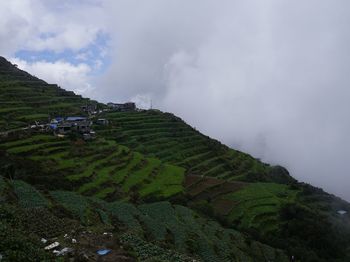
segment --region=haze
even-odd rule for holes
[[[77,1],[12,0],[0,2],[0,55],[5,56],[25,70],[49,82],[58,83],[63,87],[104,102],[134,100],[140,107],[149,108],[152,100],[153,107],[175,113],[204,133],[240,150],[245,151],[264,161],[285,166],[295,178],[307,182],[350,200],[348,165],[350,161],[350,88],[350,18],[349,14],[350,2],[346,0],[273,1],[179,0],[150,0],[144,1],[128,0],[102,1],[97,0]]]

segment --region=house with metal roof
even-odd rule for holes
[[[73,132],[82,133],[80,134],[88,133],[91,131],[91,127],[92,123],[90,120],[85,117],[77,116],[78,117],[73,116],[75,117],[68,117],[64,120],[57,123],[53,123],[50,125],[55,131],[55,133],[62,134],[67,134]]]
[[[86,117],[78,116],[69,116],[71,117],[67,117],[65,120],[65,121],[72,122],[78,122],[87,120],[87,119]]]
[[[108,119],[105,119],[101,118],[96,120],[96,124],[101,125],[108,125],[109,122]]]

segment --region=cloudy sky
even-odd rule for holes
[[[286,166],[297,179],[314,184],[350,200],[350,182],[348,165],[350,161],[350,15],[350,0],[340,0],[175,0],[12,0],[0,2],[0,55],[5,56],[25,70],[49,82],[56,83],[65,88],[104,102],[134,100],[142,107],[149,107],[151,99],[154,107],[177,114],[201,131],[229,145],[249,153],[265,161]]]

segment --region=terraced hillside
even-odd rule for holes
[[[230,148],[200,133],[172,114],[153,110],[126,112],[107,111],[90,117],[91,122],[101,117],[110,120],[108,125],[93,125],[97,135],[93,140],[83,140],[83,136],[74,133],[63,137],[54,136],[50,131],[24,128],[36,121],[47,121],[49,117],[60,115],[84,115],[80,107],[90,101],[27,74],[0,57],[0,253],[5,261],[38,261],[53,260],[52,252],[43,251],[42,237],[59,240],[62,246],[72,247],[74,252],[61,259],[74,258],[81,262],[86,254],[92,262],[99,259],[95,251],[100,248],[108,248],[112,250],[102,261],[200,261],[289,261],[290,256],[295,256],[297,261],[309,262],[350,261],[350,204],[311,186],[296,182],[283,167],[268,165],[246,154]],[[72,246],[72,238],[79,242]],[[106,109],[106,105],[98,104],[100,108]]]
[[[13,155],[22,158],[33,161],[33,165],[40,166],[41,173],[46,175],[40,179],[36,176],[31,180],[31,175],[25,175],[24,179],[36,183],[47,183],[50,187],[54,187],[70,189],[86,195],[104,198],[112,199],[133,197],[133,199],[150,197],[155,198],[167,198],[182,192],[183,188],[182,184],[184,177],[185,169],[165,163],[155,158],[148,158],[139,153],[131,151],[129,148],[117,144],[113,141],[100,138],[94,141],[87,143],[82,140],[74,142],[65,138],[58,138],[52,135],[46,134],[35,134],[22,139],[4,143],[0,143],[0,148]],[[51,177],[58,177],[60,181],[51,185]]]
[[[109,120],[111,124],[108,128],[100,127],[96,127],[99,134],[110,139],[114,139],[119,143],[129,147],[136,151],[141,152],[149,156],[156,157],[164,161],[186,168],[188,174],[194,174],[215,177],[227,180],[261,181],[263,180],[272,181],[280,179],[284,181],[292,180],[290,177],[282,172],[276,173],[276,169],[244,153],[231,149],[217,141],[203,135],[188,125],[177,117],[169,113],[165,113],[155,110],[147,110],[140,112],[112,112],[105,115]]]
[[[38,121],[47,121],[50,116],[80,113],[80,107],[89,102],[89,99],[84,99],[80,96],[74,94],[73,92],[67,91],[54,84],[48,84],[44,81],[37,78],[19,69],[8,62],[4,58],[0,57],[0,131],[10,130],[14,130],[25,127],[29,124]]]
[[[118,145],[115,141],[102,138],[89,142],[79,141],[75,142],[65,138],[60,138],[47,134],[34,134],[20,140],[0,143],[0,149],[4,150],[14,156],[33,161],[34,165],[38,166],[44,176],[40,178],[36,175],[25,174],[19,177],[34,184],[48,184],[49,189],[58,189],[73,190],[82,194],[108,200],[123,199],[137,201],[151,199],[165,199],[183,194],[187,196],[189,200],[188,204],[195,209],[208,208],[213,210],[216,216],[226,220],[230,224],[237,224],[242,229],[254,228],[265,234],[269,230],[278,230],[278,217],[280,208],[284,203],[293,202],[297,191],[289,190],[288,186],[274,183],[250,183],[235,181],[228,181],[220,179],[202,176],[190,175],[185,176],[185,168],[165,163],[156,158],[149,158],[122,145]],[[59,181],[52,183],[53,178],[59,177]]]
[[[32,161],[33,165],[38,167],[42,175],[24,173],[24,174],[16,177],[39,186],[45,184],[47,189],[54,190],[60,189],[72,190],[81,194],[111,201],[119,199],[129,200],[138,202],[151,199],[187,198],[187,204],[194,209],[201,210],[205,213],[209,210],[216,217],[224,220],[230,225],[234,225],[243,230],[257,229],[261,234],[278,231],[279,227],[279,212],[284,203],[294,203],[298,190],[290,190],[287,185],[272,183],[251,183],[235,181],[229,181],[205,176],[185,175],[185,169],[162,161],[156,158],[149,158],[122,145],[118,145],[114,140],[106,140],[102,137],[90,142],[76,141],[44,134],[34,134],[20,140],[0,143],[0,148],[15,157]],[[12,170],[10,165],[6,170]]]
[[[282,205],[289,203],[294,203],[299,190],[292,189],[288,186],[274,183],[248,183],[232,181],[226,181],[218,179],[199,176],[190,175],[185,177],[185,187],[189,197],[189,206],[195,208],[200,206],[209,211],[218,217],[225,220],[229,224],[235,224],[237,228],[247,231],[250,230],[257,230],[262,235],[278,230],[280,221],[279,214]]]

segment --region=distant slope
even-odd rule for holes
[[[90,99],[84,99],[70,91],[67,91],[54,84],[49,84],[42,80],[30,75],[14,66],[4,58],[0,57],[0,130],[11,130],[24,127],[31,123],[42,120],[47,121],[50,116],[80,113],[80,107],[88,102]]]

